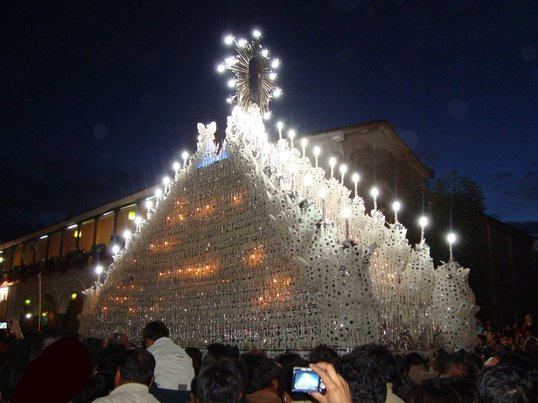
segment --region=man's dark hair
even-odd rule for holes
[[[533,390],[533,385],[529,376],[523,371],[517,368],[501,366],[496,366],[482,370],[478,380],[478,403],[525,403],[536,402],[536,390]]]
[[[202,363],[202,359],[203,355],[202,351],[198,348],[194,347],[187,347],[186,346],[185,351],[189,356],[192,360],[192,364],[196,375],[199,371]]]
[[[275,357],[275,361],[276,361],[283,367],[287,367],[291,365],[291,363],[294,363],[299,361],[303,359],[302,358],[297,352],[287,351]]]
[[[255,369],[261,362],[267,358],[266,354],[263,350],[253,349],[243,354],[240,359],[239,364],[243,375],[245,392],[247,395],[252,393],[257,389],[252,385],[253,377],[253,373]]]
[[[282,368],[274,359],[266,359],[262,360],[259,364],[254,370],[252,374],[252,386],[257,390],[261,390],[273,387],[273,380],[279,380]]]
[[[339,356],[338,355],[337,351],[327,345],[323,344],[319,344],[311,349],[309,353],[309,362],[314,363],[323,362],[334,363]]]
[[[217,360],[219,359],[226,358],[231,358],[229,355],[229,348],[225,344],[219,343],[212,343],[207,346],[207,355]]]
[[[353,403],[384,403],[386,398],[387,391],[386,384],[380,373],[376,364],[373,359],[366,353],[362,351],[357,351],[342,356],[337,359],[334,364],[336,371],[345,379],[349,386]]]
[[[363,352],[371,357],[377,367],[379,373],[385,382],[386,383],[392,383],[396,390],[401,384],[401,378],[396,366],[396,362],[393,355],[386,347],[375,344],[366,344],[356,347],[352,352]]]
[[[406,403],[461,403],[463,402],[458,393],[448,382],[443,379],[439,379],[435,379],[429,380],[418,386],[410,392],[406,399]]]
[[[195,387],[195,393],[200,403],[233,403],[241,401],[243,386],[242,374],[238,366],[234,361],[227,359],[209,361],[202,366],[199,373],[196,378]]]
[[[135,383],[140,383],[149,386],[154,376],[155,362],[153,355],[146,350],[142,349],[131,349],[126,351],[122,358],[120,358],[119,365],[119,369],[122,380]]]
[[[143,340],[150,339],[155,341],[163,337],[169,337],[169,330],[165,323],[158,320],[147,323],[142,332],[142,336]]]

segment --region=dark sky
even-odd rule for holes
[[[383,119],[390,120],[409,147],[440,177],[453,169],[482,185],[488,213],[506,222],[538,222],[538,1],[455,0],[451,1],[404,0],[262,1],[39,1],[5,0],[0,3],[0,130],[2,142],[0,165],[0,243],[158,183],[184,148],[194,149],[197,122],[216,121],[221,133],[229,110],[225,80],[215,72],[215,66],[228,53],[221,40],[225,33],[248,36],[254,27],[264,32],[264,44],[283,61],[278,80],[286,96],[270,105],[276,119],[266,127],[274,133],[274,122],[279,118],[303,133]]]

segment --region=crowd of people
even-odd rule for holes
[[[504,327],[496,332],[489,321],[478,327],[477,345],[474,352],[437,350],[432,357],[426,357],[416,352],[399,354],[377,344],[360,345],[347,352],[338,352],[326,345],[317,345],[307,352],[288,351],[277,354],[257,349],[241,352],[237,347],[218,343],[209,344],[203,351],[194,347],[183,348],[173,341],[167,325],[160,321],[149,322],[142,331],[142,342],[138,345],[119,333],[107,340],[91,339],[84,340],[66,329],[51,329],[40,332],[31,340],[23,334],[16,320],[10,321],[10,328],[2,336],[0,344],[0,402],[86,402],[109,403],[115,402],[264,403],[318,402],[322,403],[467,402],[487,403],[503,402],[538,402],[538,349],[531,315],[526,315],[524,324]],[[319,388],[306,392],[294,384],[294,368],[303,368],[318,375],[321,380]]]

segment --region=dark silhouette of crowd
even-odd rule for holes
[[[39,401],[83,403],[88,402],[105,403],[109,402],[268,403],[314,402],[327,403],[393,403],[398,402],[421,403],[486,403],[538,402],[538,354],[536,334],[531,315],[527,315],[523,325],[515,324],[496,331],[489,321],[479,325],[475,351],[443,351],[399,354],[377,344],[359,345],[346,352],[338,351],[326,345],[317,345],[309,351],[266,352],[260,349],[241,351],[235,346],[215,342],[201,349],[194,347],[183,348],[173,341],[167,325],[160,321],[149,322],[142,330],[143,340],[138,347],[120,332],[105,340],[91,338],[83,340],[78,335],[63,329],[47,329],[32,337],[23,334],[16,320],[10,321],[10,328],[0,336],[0,402],[28,402]],[[320,389],[306,392],[294,388],[294,368],[303,368],[320,376]]]

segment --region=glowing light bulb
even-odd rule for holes
[[[126,239],[130,238],[131,234],[131,231],[127,230],[126,229],[123,233],[123,238]]]
[[[234,39],[233,35],[229,34],[224,37],[224,43],[229,46],[230,45],[232,45],[234,41]]]
[[[293,129],[288,131],[288,138],[290,139],[291,147],[292,149],[293,147],[293,139],[295,138],[296,134],[295,129],[294,131]]]
[[[270,80],[274,81],[274,79],[275,81],[277,77],[277,73],[273,72],[271,72],[268,76]]]
[[[267,58],[269,55],[269,50],[265,48],[264,50],[263,48],[261,52],[260,52],[262,56],[262,57]]]
[[[419,219],[418,223],[421,228],[425,228],[428,224],[428,218],[424,216],[421,216]]]
[[[357,173],[353,173],[351,178],[354,183],[357,184],[360,180],[360,175]]]
[[[394,201],[392,205],[392,208],[394,212],[395,219],[395,223],[399,222],[398,221],[398,213],[401,208],[401,203],[398,201]]]
[[[176,161],[175,161],[172,166],[172,167],[174,171],[178,171],[180,168],[180,163]]]
[[[170,184],[171,180],[168,176],[167,176],[163,177],[163,178],[162,182],[164,186],[168,186]]]
[[[273,92],[273,97],[276,98],[280,97],[282,94],[282,90],[279,88],[275,88]]]
[[[271,63],[271,67],[274,68],[278,68],[280,65],[280,61],[277,57],[275,60],[274,58],[272,62]]]
[[[318,165],[318,158],[321,152],[321,148],[319,146],[315,146],[313,149],[313,153],[315,158],[315,166],[317,169]]]
[[[155,195],[157,198],[161,197],[163,193],[162,189],[158,188],[155,191]]]
[[[227,98],[226,101],[229,105],[230,104],[232,103],[234,98],[232,97],[234,96],[231,96]]]
[[[282,121],[278,121],[276,125],[278,130],[282,130],[284,126],[284,125]]]
[[[302,149],[302,156],[304,159],[305,155],[306,145],[308,144],[308,140],[306,138],[302,138],[300,142]]]
[[[242,48],[246,46],[247,44],[247,40],[243,38],[240,38],[237,42],[238,46]]]
[[[374,204],[374,210],[377,210],[377,198],[379,194],[379,191],[377,187],[373,187],[370,192],[370,193],[373,198]]]
[[[232,56],[230,56],[224,59],[224,63],[225,67],[230,67],[234,64],[236,63],[236,59]]]
[[[252,36],[256,39],[260,38],[262,35],[261,31],[257,29],[254,29],[252,33]]]
[[[344,183],[344,177],[348,169],[347,166],[348,165],[342,164],[339,169],[341,176],[341,180],[342,186]]]
[[[136,225],[140,225],[142,222],[142,217],[138,216],[137,216],[134,221]]]
[[[230,79],[227,83],[228,87],[233,88],[235,88],[236,84],[236,80],[234,79]]]
[[[351,214],[351,209],[348,207],[344,207],[342,210],[342,217],[346,219],[350,218]]]
[[[26,313],[24,317],[26,318],[24,319],[30,319],[32,318],[32,314],[30,313]]]
[[[334,168],[336,165],[337,160],[336,159],[335,157],[330,157],[329,160],[329,165],[331,170],[330,173],[330,178],[333,178],[334,174]]]
[[[223,64],[222,63],[218,64],[216,68],[217,72],[222,74],[223,73],[225,72],[226,68],[227,67]]]
[[[449,253],[450,261],[453,261],[453,245],[456,241],[456,239],[457,239],[455,234],[451,232],[447,236],[447,241],[449,244]]]
[[[114,255],[117,254],[120,250],[120,246],[116,244],[115,243],[112,247],[112,252]]]
[[[266,112],[265,112],[263,116],[264,121],[265,120],[269,120],[270,119],[272,115],[270,111]]]
[[[428,224],[428,220],[427,217],[423,216],[421,216],[418,221],[419,224],[421,228],[421,244],[424,240],[424,236],[425,228]]]
[[[101,265],[97,265],[95,268],[95,273],[99,275],[102,274],[103,270],[103,266]]]

